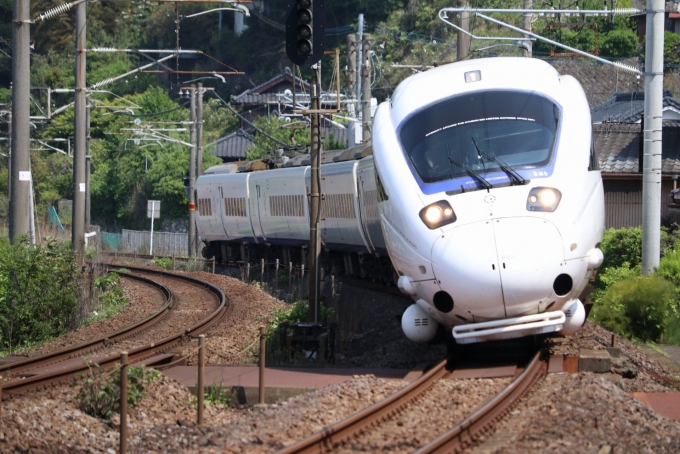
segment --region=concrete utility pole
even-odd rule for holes
[[[362,42],[363,54],[364,61],[362,67],[363,100],[362,117],[362,143],[366,143],[371,141],[371,55],[371,34],[364,34]]]
[[[360,112],[359,106],[362,98],[362,83],[361,79],[363,59],[362,54],[362,48],[361,44],[357,48],[357,68],[356,87],[357,111],[358,116]],[[363,41],[363,37],[364,19],[363,14],[359,14],[358,19],[358,25],[357,42],[362,43]]]
[[[523,15],[523,29],[527,31],[531,32],[532,26],[532,14],[527,13]],[[525,48],[523,51],[523,56],[531,58],[532,56],[532,42],[528,40],[523,42]],[[524,0],[524,9],[533,9],[533,0]],[[527,39],[530,36],[524,35]]]
[[[197,248],[195,217],[195,194],[196,156],[196,86],[191,84],[190,91],[190,141],[191,145],[190,150],[189,189],[189,215],[188,238],[188,253],[190,257],[195,257]]]
[[[84,235],[86,183],[85,179],[86,143],[86,16],[87,2],[82,2],[76,6],[76,52],[75,75],[74,128],[74,136],[75,146],[73,166],[73,181],[74,187],[72,217],[72,247],[76,253],[77,261],[82,266],[84,258]]]
[[[646,26],[645,77],[644,122],[643,196],[643,204],[642,273],[645,275],[653,273],[660,261],[660,230],[661,176],[663,84],[664,20],[665,5],[664,0],[647,0]]]
[[[354,101],[356,86],[356,82],[358,75],[356,71],[357,61],[357,46],[355,34],[349,34],[347,37],[347,46],[348,50],[347,59],[347,102],[348,114],[350,118],[357,118]],[[354,121],[350,121],[348,124],[348,134],[349,138],[348,143],[349,148],[357,145],[356,140],[356,129],[359,125]]]
[[[30,0],[14,0],[13,9],[12,76],[13,83],[12,90],[10,165],[10,197],[9,230],[10,242],[15,243],[18,237],[29,232],[29,196],[31,176],[30,169],[30,51]]]
[[[320,114],[319,116],[321,87],[320,78],[320,61],[311,67],[312,73],[311,122],[311,133],[310,156],[311,160],[310,211],[310,237],[308,291],[309,297],[309,321],[315,323],[319,321],[319,304],[318,295],[319,291],[318,262],[320,247],[319,215],[320,205]]]
[[[91,143],[90,122],[91,109],[90,98],[88,95],[86,101],[86,158],[85,181],[86,186],[85,209],[85,226],[89,228],[91,224],[91,192],[90,188],[91,160],[90,147]]]
[[[204,93],[202,83],[199,83],[197,93],[197,126],[196,130],[197,138],[197,176],[203,175],[203,95]]]
[[[470,41],[470,36],[458,29],[457,34],[457,62],[465,59],[469,57]],[[469,31],[469,12],[461,12],[459,20],[459,27],[465,31]],[[458,5],[460,7],[464,7],[466,2],[463,0],[459,0]]]

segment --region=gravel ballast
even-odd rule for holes
[[[680,422],[672,421],[655,414],[630,394],[639,391],[671,392],[677,389],[659,378],[679,375],[676,370],[623,339],[618,339],[624,358],[609,375],[585,373],[550,375],[507,416],[495,434],[489,434],[482,444],[471,449],[475,452],[597,452],[604,446],[614,447],[614,452],[680,452]],[[206,406],[204,427],[195,426],[196,412],[192,395],[176,382],[163,376],[147,388],[147,396],[129,414],[129,452],[272,452],[332,424],[402,388],[406,382],[377,379],[372,376],[358,376],[342,384],[330,386],[262,408]],[[118,414],[109,423],[88,416],[78,409],[77,388],[66,385],[36,392],[32,395],[3,401],[0,452],[64,453],[79,452],[115,453],[118,449]],[[188,274],[218,285],[230,299],[232,311],[222,324],[208,332],[208,364],[240,364],[252,362],[259,327],[266,323],[274,309],[288,306],[255,288],[225,276],[198,272]],[[381,321],[370,326],[371,335],[356,336],[345,343],[350,347],[339,353],[338,364],[352,366],[412,367],[427,358],[441,358],[442,346],[424,346],[403,342],[393,331],[400,328],[392,315],[409,302],[362,290],[353,297],[353,304],[369,301],[372,309],[368,322]],[[501,380],[465,380],[442,383],[442,395],[459,404],[462,413],[473,410],[484,397],[495,392]],[[355,452],[373,452],[386,449],[392,452],[410,452],[429,435],[414,435],[395,421],[381,438],[356,441]],[[552,354],[577,354],[580,349],[604,349],[611,341],[611,333],[591,323],[573,337],[551,341]],[[447,405],[431,404],[432,413],[418,412],[413,419],[420,427],[446,413]],[[115,325],[116,317],[134,318],[135,304],[133,294],[130,307],[106,323]],[[163,300],[157,294],[147,304],[159,308]],[[447,425],[458,418],[458,410],[452,409]],[[143,291],[126,283],[126,292]],[[193,352],[195,344],[184,346],[186,353]],[[476,400],[460,400],[471,395],[477,396]]]

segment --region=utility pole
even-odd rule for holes
[[[643,202],[642,274],[647,275],[653,273],[660,261],[660,229],[661,177],[663,85],[664,20],[665,5],[664,0],[647,0],[646,7],[646,21],[645,82],[644,117]]]
[[[74,188],[72,218],[72,248],[75,250],[78,264],[82,265],[84,258],[84,233],[86,184],[85,180],[86,142],[86,20],[87,2],[81,2],[76,7],[76,53],[75,76],[74,126],[75,146],[73,168],[73,180]]]
[[[195,257],[197,247],[195,217],[195,194],[196,156],[196,86],[191,84],[190,91],[190,144],[191,142],[190,153],[189,180],[189,215],[188,238],[188,253],[190,257]]]
[[[358,19],[358,26],[357,41],[359,44],[357,50],[357,68],[356,87],[357,111],[358,116],[360,112],[359,106],[362,99],[362,82],[361,78],[363,61],[362,52],[362,48],[361,44],[363,41],[363,37],[364,19],[363,14],[359,14]]]
[[[527,31],[531,32],[532,26],[532,15],[526,12],[523,16],[523,29]],[[523,51],[523,56],[530,58],[532,57],[532,42],[528,39],[522,43],[525,47]],[[524,9],[533,9],[533,0],[524,0]],[[530,37],[527,35],[523,35],[527,38]]]
[[[320,117],[318,111],[320,107],[320,98],[321,86],[320,79],[321,71],[319,62],[311,66],[312,74],[311,120],[311,135],[310,154],[311,161],[310,212],[310,237],[308,291],[309,297],[309,322],[319,323],[319,313],[318,262],[320,246],[319,218],[320,202]]]
[[[356,59],[357,55],[357,46],[355,34],[349,34],[347,37],[347,47],[348,51],[347,58],[347,105],[349,118],[356,118],[356,113],[354,101],[357,75],[356,69],[357,63]],[[356,135],[355,133],[357,125],[356,121],[350,121],[348,125],[348,133],[349,137],[348,144],[349,148],[350,148],[356,145]]]
[[[31,176],[30,169],[30,77],[30,0],[14,0],[13,7],[12,76],[13,83],[12,90],[12,100],[10,162],[10,205],[9,234],[11,243],[15,243],[18,237],[29,232],[29,196]]]
[[[197,176],[203,175],[203,96],[204,92],[202,83],[199,83],[197,93],[197,125],[196,129],[197,139]]]
[[[91,163],[90,145],[91,145],[90,119],[91,111],[90,96],[87,96],[86,101],[86,156],[85,183],[86,187],[85,208],[85,226],[89,228],[91,224],[91,192],[90,185]]]
[[[470,36],[458,29],[457,34],[457,62],[465,59],[469,57],[470,41]],[[459,27],[467,32],[469,29],[469,12],[460,12]],[[463,0],[459,0],[458,5],[460,7],[464,7],[467,1]]]
[[[363,93],[362,126],[362,143],[366,143],[371,141],[371,55],[371,34],[364,34],[362,43],[363,53],[362,53],[364,61],[362,67]]]

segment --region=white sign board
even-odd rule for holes
[[[160,207],[161,201],[157,200],[148,200],[147,203],[147,218],[151,218],[156,219],[160,218]]]

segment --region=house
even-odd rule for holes
[[[629,92],[625,93],[615,93],[606,101],[591,109],[594,142],[602,174],[605,196],[605,227],[616,228],[638,226],[642,225],[642,119],[644,111],[644,92]],[[680,101],[672,97],[669,92],[665,92],[663,100],[662,161],[661,215],[663,224],[680,223],[680,214],[668,212],[667,196],[673,188],[672,176],[680,174]]]
[[[254,147],[252,136],[243,129],[238,129],[238,130],[217,140],[214,144],[214,150],[211,150],[212,154],[222,159],[224,163],[244,160],[248,149]]]

